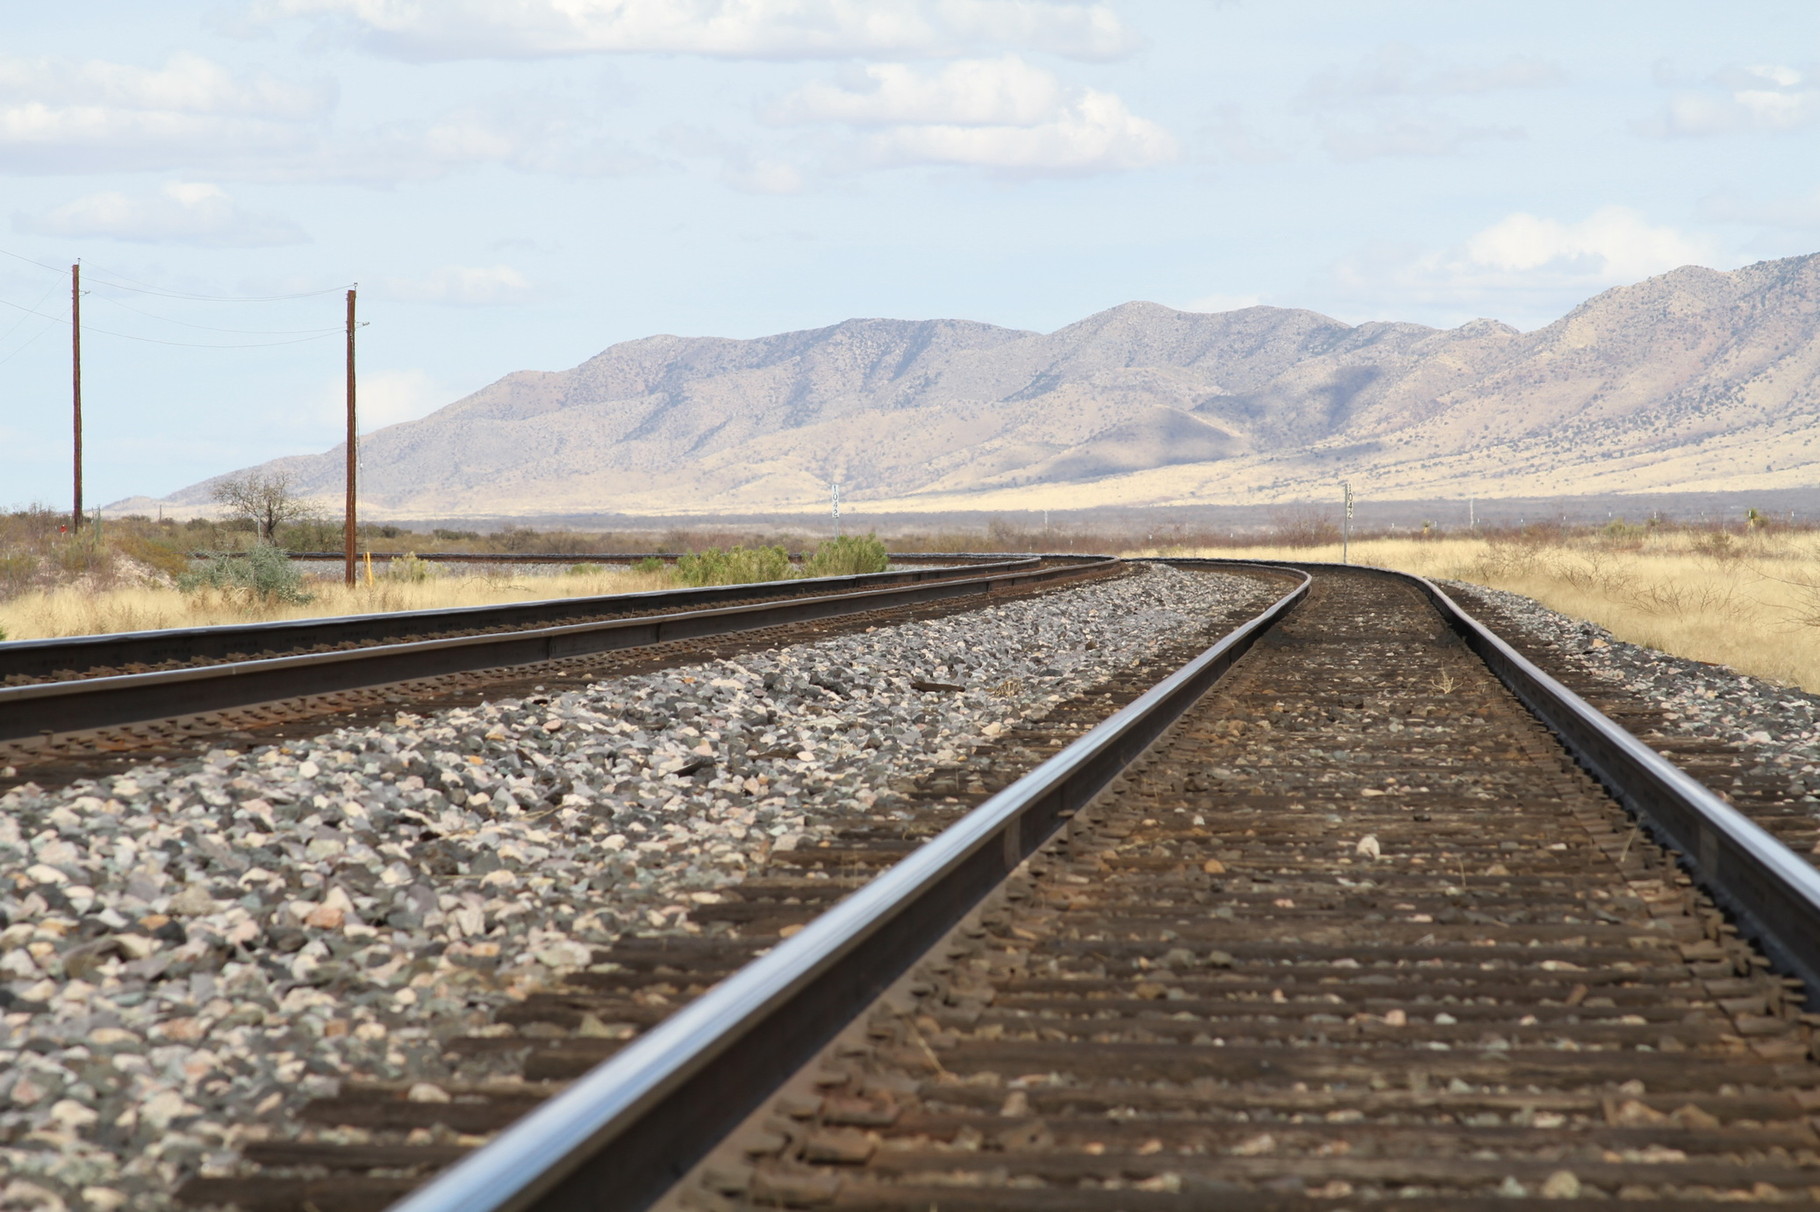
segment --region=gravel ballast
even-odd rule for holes
[[[1728,667],[1696,661],[1619,640],[1602,626],[1558,613],[1525,596],[1464,583],[1444,582],[1445,589],[1481,598],[1497,607],[1533,643],[1591,677],[1641,697],[1663,709],[1669,722],[1663,727],[1678,734],[1726,742],[1748,754],[1757,764],[1750,774],[1786,773],[1792,794],[1820,802],[1820,696],[1738,672]]]
[[[1241,606],[1259,610],[1282,591],[1246,578],[1158,569],[951,616],[423,717],[401,713],[393,723],[130,771],[49,793],[27,783],[0,798],[0,1209],[164,1207],[183,1176],[233,1167],[238,1147],[349,1077],[422,1082],[422,1098],[440,1098],[447,1037],[490,1030],[493,1010],[592,962],[593,948],[631,931],[697,931],[688,915],[776,849],[816,843],[845,818],[892,811],[895,787],[961,762],[1002,734]]]

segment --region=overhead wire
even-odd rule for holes
[[[200,330],[247,335],[287,336],[304,334],[317,335],[343,331],[341,326],[315,328],[300,330],[249,330],[197,324],[159,315],[133,306],[121,300],[109,298],[104,295],[95,295],[96,299],[149,318],[176,325]]]
[[[206,343],[173,341],[136,335],[95,327],[85,323],[82,330],[84,334],[95,333],[148,343],[178,347],[216,349],[251,349],[293,344],[323,339],[341,332],[340,328],[326,329],[309,336],[297,337],[280,341],[241,343]],[[67,325],[71,323],[70,318],[52,315],[0,298],[0,304],[34,315],[38,315]]]
[[[4,334],[0,334],[0,345],[4,344],[26,321],[27,317],[22,314]],[[42,305],[50,295],[57,287],[53,283],[32,306],[34,310]]]
[[[107,270],[97,271],[89,266],[84,266],[85,271],[94,281],[117,289],[177,299],[212,302],[273,302],[308,298],[337,293],[346,288],[334,287],[293,293],[256,296],[215,295],[171,290]],[[57,274],[67,273],[66,268],[52,265],[0,248],[0,254]],[[120,278],[120,282],[108,281],[109,277]]]
[[[0,365],[4,365],[16,356],[32,346],[48,332],[59,317],[49,316],[37,331],[0,359]],[[22,315],[12,328],[8,330],[4,337],[0,337],[0,343],[11,336],[15,331],[26,322],[27,317]],[[51,292],[47,290],[34,306],[41,305]]]

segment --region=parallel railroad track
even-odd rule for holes
[[[696,1207],[987,1208],[1490,1209],[1524,1196],[1584,1208],[1616,1198],[1660,1208],[1820,1199],[1820,1076],[1805,1008],[1820,931],[1820,875],[1651,754],[1592,719],[1495,641],[1458,627],[1625,801],[1649,814],[1643,829],[1468,650],[1409,582],[1325,569],[1301,611],[1233,637],[661,1025],[402,1204],[410,1212],[536,1207]],[[1194,702],[1251,641],[1262,647],[1207,699]],[[1118,770],[1183,711],[1179,724],[1134,768]],[[1646,829],[1678,839],[1679,859],[1655,846]]]
[[[0,686],[152,672],[428,640],[439,640],[741,606],[792,598],[824,596],[1034,569],[1043,562],[1035,557],[1012,557],[988,563],[912,568],[872,574],[533,601],[437,610],[379,612],[363,615],[173,629],[0,643]]]
[[[496,624],[514,628],[434,639],[409,639],[319,652],[199,665],[170,670],[43,682],[0,688],[0,744],[25,742],[54,750],[68,733],[122,728],[306,696],[325,696],[423,679],[566,660],[671,641],[716,636],[929,603],[969,598],[1117,571],[1117,561],[1060,562],[1044,567],[1021,561],[1009,567],[971,569],[959,576],[944,568],[888,575],[902,579],[886,587],[846,584],[843,592],[801,595],[801,581],[686,592],[719,595],[741,603],[690,609],[665,594],[665,613],[624,613],[627,605],[599,598],[608,617],[542,626],[527,626],[525,618]],[[378,620],[326,620],[323,636],[357,626],[379,627]],[[534,603],[519,607],[485,608],[500,613],[536,608],[576,610],[569,603]]]

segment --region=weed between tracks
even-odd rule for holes
[[[1431,539],[1366,539],[1351,543],[1351,561],[1396,569],[1434,578],[1450,578],[1526,595],[1563,614],[1596,622],[1624,640],[1820,693],[1820,537],[1810,533],[1737,535],[1713,531],[1643,531],[1638,527],[1615,527],[1590,534]],[[1338,543],[1309,546],[1268,545],[1168,551],[1159,554],[1339,561]]]

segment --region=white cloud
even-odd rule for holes
[[[1012,55],[997,59],[955,62],[932,75],[922,74],[903,64],[872,64],[838,82],[815,82],[798,89],[770,107],[764,117],[778,124],[832,122],[856,126],[926,124],[1035,126],[1050,119],[1068,102],[1067,91],[1057,77]]]
[[[388,426],[424,417],[452,400],[456,393],[439,383],[433,376],[419,368],[359,371],[356,387],[357,419],[362,436]],[[345,433],[345,378],[338,374],[320,380],[308,390],[298,407],[283,410],[280,424],[301,442],[315,444],[340,441]],[[363,478],[363,492],[375,486]]]
[[[14,214],[15,229],[36,234],[82,238],[96,236],[131,242],[185,244],[203,247],[232,248],[264,247],[308,242],[309,236],[291,219],[245,210],[217,185],[202,183],[170,183],[154,194],[133,196],[113,191],[86,195],[41,214]]]
[[[1601,279],[1627,281],[1714,257],[1715,251],[1710,242],[1666,226],[1652,225],[1639,213],[1623,206],[1604,207],[1577,223],[1567,223],[1516,212],[1469,238],[1455,263],[1497,271],[1533,271],[1552,268],[1587,274]]]
[[[261,0],[252,9],[256,19],[317,18],[333,21],[378,51],[409,59],[522,58],[612,52],[682,53],[725,58],[794,59],[863,56],[948,57],[1001,47],[1030,49],[1090,60],[1114,59],[1131,51],[1137,43],[1106,4],[1059,0],[517,0]]]
[[[1442,63],[1408,44],[1389,44],[1376,50],[1351,67],[1331,67],[1316,75],[1303,90],[1302,104],[1309,107],[1350,104],[1388,98],[1458,96],[1513,89],[1544,87],[1564,82],[1567,76],[1559,66],[1534,56],[1518,56],[1490,65],[1461,66]]]
[[[488,267],[445,266],[424,277],[415,279],[387,278],[380,283],[376,292],[380,297],[396,301],[470,305],[489,305],[521,302],[530,298],[533,292],[531,283],[517,270],[505,264]]]
[[[362,431],[369,433],[378,428],[425,416],[448,401],[448,393],[427,373],[417,368],[363,373],[357,380],[357,407]],[[338,391],[333,395],[337,415],[344,415],[344,396]]]
[[[176,113],[230,114],[300,121],[321,115],[334,101],[334,89],[325,85],[304,85],[267,76],[237,76],[225,67],[199,55],[183,52],[173,54],[160,69],[97,60],[79,61],[51,58],[0,57],[0,99],[7,101]]]
[[[1820,119],[1820,88],[1812,73],[1779,64],[1725,68],[1693,87],[1677,92],[1657,114],[1634,125],[1638,132],[1653,137],[1699,137],[1745,132],[1781,132],[1803,128]],[[1658,79],[1668,80],[1674,77],[1658,68]]]
[[[919,164],[981,167],[1015,175],[1095,172],[1139,168],[1171,161],[1180,154],[1174,137],[1157,124],[1132,114],[1117,95],[1070,85],[1012,55],[995,60],[962,60],[925,74],[902,64],[875,64],[840,82],[815,82],[767,106],[763,116],[774,123],[837,124],[861,132],[859,149],[863,159],[885,166]]]
[[[172,55],[160,69],[96,60],[0,57],[0,151],[10,171],[62,173],[174,168],[198,158],[215,160],[238,155],[296,150],[308,141],[308,125],[326,114],[335,101],[332,87],[299,84],[261,75],[238,75],[204,57],[185,53]]]
[[[1609,205],[1571,223],[1521,212],[1508,215],[1450,248],[1379,247],[1341,261],[1333,270],[1334,286],[1351,302],[1350,311],[1402,315],[1419,308],[1451,323],[1491,313],[1523,326],[1548,322],[1596,291],[1635,281],[1688,264],[1715,264],[1723,254],[1711,241],[1672,227],[1654,224],[1634,209]]]

